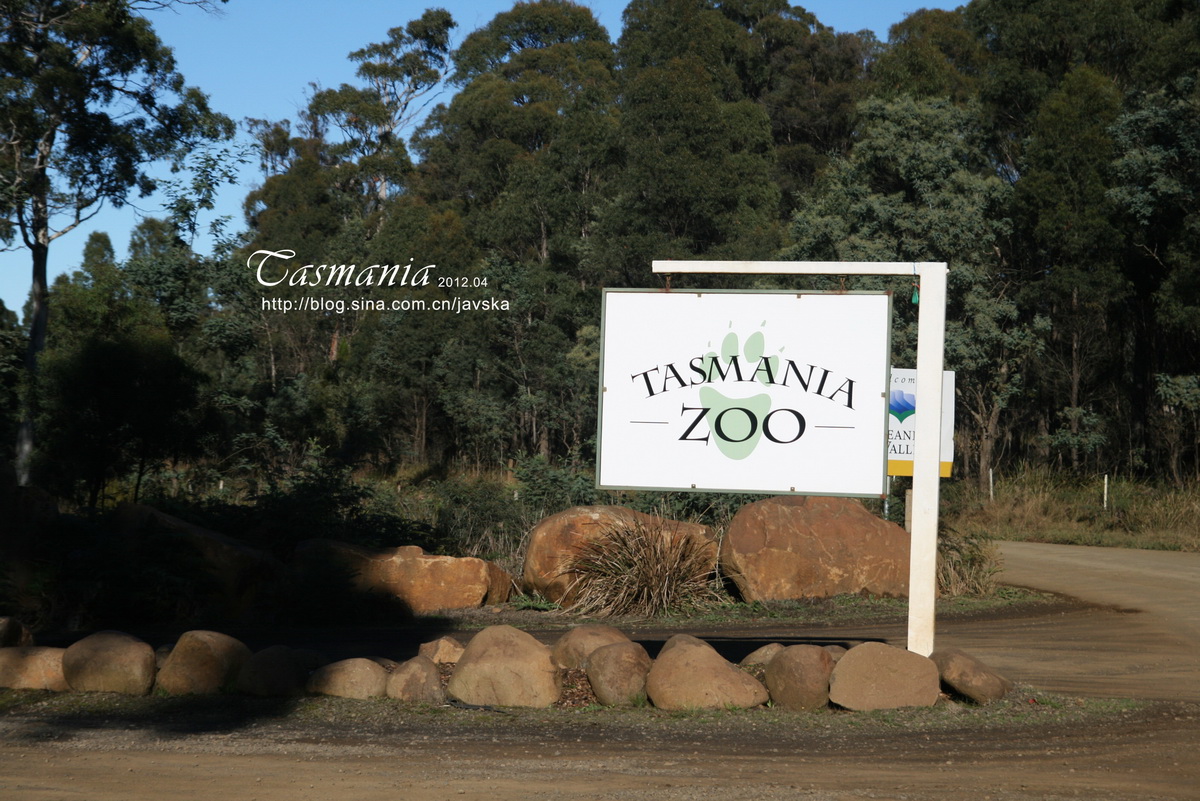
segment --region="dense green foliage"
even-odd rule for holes
[[[297,121],[251,121],[264,176],[245,201],[246,229],[207,255],[189,249],[204,187],[182,190],[177,218],[140,225],[127,263],[114,264],[98,240],[80,271],[52,286],[45,375],[24,391],[45,432],[39,482],[93,507],[136,496],[235,503],[276,497],[313,466],[374,478],[424,507],[391,511],[429,522],[428,542],[438,541],[434,493],[468,492],[470,473],[542,502],[493,510],[471,549],[487,552],[531,511],[598,499],[587,478],[594,454],[600,288],[660,285],[651,258],[943,260],[951,264],[947,367],[958,371],[958,475],[985,483],[990,469],[1029,464],[1086,474],[1108,472],[1184,485],[1200,478],[1200,114],[1200,9],[1175,0],[974,0],[956,11],[920,11],[895,27],[887,44],[827,28],[807,12],[778,0],[633,0],[615,39],[585,8],[564,0],[520,2],[452,47],[450,14],[434,8],[351,54],[358,82],[315,92]],[[302,265],[395,265],[434,279],[398,287],[259,285],[252,275],[263,251],[296,253],[262,267],[272,280]],[[15,358],[28,334],[0,311],[0,434],[11,443],[18,392]],[[433,312],[418,306],[456,297],[504,302],[503,311]],[[898,303],[896,363],[912,358],[913,310]],[[130,186],[140,178],[133,165],[80,162],[76,167]],[[346,304],[342,310],[284,310],[305,297]],[[155,49],[144,69],[169,68],[169,52]],[[421,117],[422,102],[444,86],[443,102]],[[145,19],[134,16],[137,36],[156,43]],[[711,282],[675,275],[675,287]],[[362,299],[397,309],[351,308]]]

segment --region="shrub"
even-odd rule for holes
[[[938,536],[937,577],[939,593],[944,596],[990,596],[996,591],[997,577],[1001,567],[998,547],[987,536],[977,533],[965,534],[943,524]]]
[[[575,599],[573,610],[581,614],[602,616],[621,615],[651,616],[665,613],[691,610],[722,600],[713,582],[710,545],[673,528],[638,523],[614,526],[580,548],[567,563],[564,573],[577,575],[571,589]]]

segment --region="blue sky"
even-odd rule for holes
[[[153,13],[151,19],[161,39],[175,50],[178,66],[188,82],[207,92],[213,107],[239,121],[247,117],[275,120],[296,118],[297,110],[306,105],[310,81],[329,88],[354,80],[354,65],[345,58],[349,52],[385,38],[387,30],[420,16],[426,8],[439,5],[448,9],[459,24],[454,33],[456,42],[514,4],[513,0],[398,2],[394,0],[307,0],[232,0],[213,15],[188,6]],[[872,30],[885,42],[888,28],[918,8],[956,8],[960,3],[911,0],[811,0],[798,3],[816,15],[819,21],[840,31]],[[93,220],[56,240],[50,247],[50,278],[77,268],[90,230],[108,232],[119,257],[123,259],[131,230],[141,215],[161,217],[161,198],[135,199],[123,209],[106,209]],[[29,251],[21,248],[0,253],[0,298],[9,309],[21,309],[30,287]],[[249,165],[241,184],[223,189],[215,216],[230,215],[233,230],[242,228],[241,201],[259,178],[256,165]],[[626,0],[601,0],[582,4],[591,7],[614,40],[619,36]],[[196,250],[206,251],[206,242],[197,241]],[[168,177],[165,167],[157,176]]]

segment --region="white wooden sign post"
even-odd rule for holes
[[[940,485],[940,430],[945,333],[945,313],[947,264],[939,262],[886,262],[696,261],[655,260],[652,271],[661,274],[700,274],[871,275],[914,277],[919,285],[916,412],[917,428],[914,451],[907,649],[926,656],[934,651],[938,512]]]

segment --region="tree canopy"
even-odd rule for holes
[[[244,229],[208,254],[191,252],[196,205],[184,217],[138,225],[128,260],[118,264],[98,237],[77,274],[37,293],[48,243],[103,203],[118,203],[150,186],[149,162],[227,135],[231,125],[185,83],[137,3],[5,2],[0,58],[4,239],[30,247],[35,267],[32,326],[23,330],[0,312],[0,393],[16,398],[12,355],[23,335],[41,349],[47,302],[63,322],[49,337],[52,370],[26,394],[47,425],[64,432],[67,384],[101,380],[88,372],[99,358],[121,365],[124,389],[153,392],[176,410],[179,438],[149,411],[89,409],[121,442],[97,436],[71,460],[59,459],[55,481],[98,503],[113,483],[187,474],[199,487],[238,482],[255,491],[302,467],[314,452],[344,467],[379,471],[512,471],[527,460],[585,470],[594,456],[600,288],[659,285],[649,262],[661,258],[939,260],[951,265],[946,367],[958,371],[958,475],[983,482],[989,470],[1027,463],[1075,472],[1120,472],[1183,483],[1200,479],[1200,256],[1199,9],[1170,0],[974,0],[953,11],[918,10],[893,27],[888,40],[832,30],[809,12],[781,1],[632,0],[617,31],[606,31],[588,8],[565,0],[519,2],[455,41],[456,23],[442,8],[381,24],[378,39],[349,54],[356,80],[328,89],[314,76],[308,104],[293,120],[248,121],[263,173],[245,201]],[[246,261],[263,251],[295,251],[294,265],[429,267],[429,283],[284,282],[264,294]],[[895,350],[899,367],[913,348],[914,312],[898,303]],[[430,313],[435,304],[467,299],[496,310]],[[296,303],[319,296],[322,306],[297,314]],[[723,278],[724,285],[749,287],[754,279]]]

